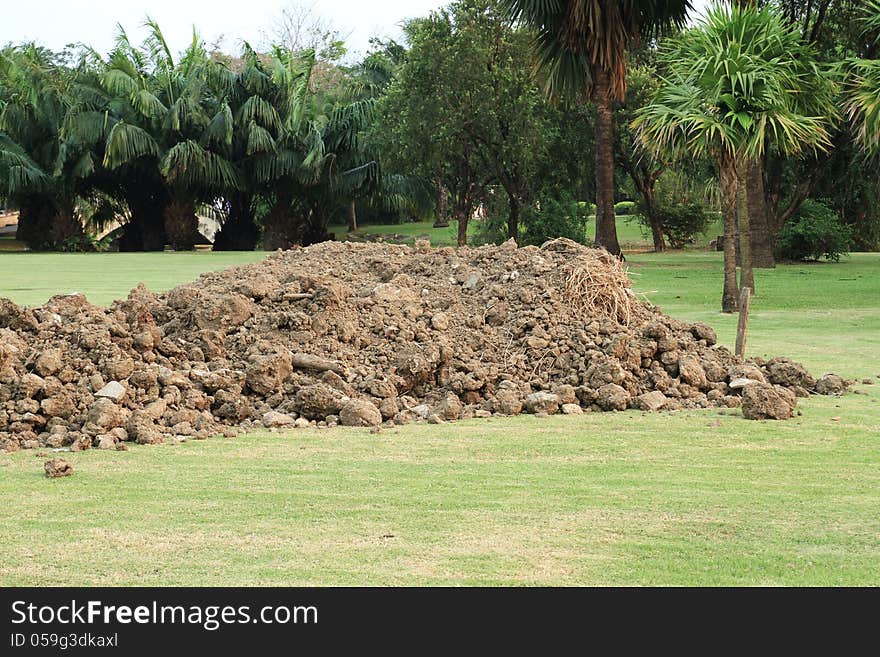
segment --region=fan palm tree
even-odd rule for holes
[[[847,79],[848,100],[846,104],[846,115],[855,124],[858,136],[863,146],[868,152],[880,153],[880,60],[862,59],[855,59],[847,62],[849,68]],[[874,34],[877,42],[880,42],[880,0],[868,0],[864,21],[864,35]]]
[[[615,254],[620,254],[614,214],[614,134],[612,108],[613,102],[624,100],[626,89],[626,51],[635,42],[670,28],[682,25],[691,7],[690,0],[500,0],[514,19],[521,20],[536,30],[537,67],[547,80],[546,89],[550,95],[590,95],[596,111],[595,139],[596,175],[596,244]]]
[[[750,264],[748,207],[744,197],[748,167],[770,147],[784,154],[796,154],[808,149],[825,149],[830,145],[829,132],[833,104],[834,84],[815,64],[810,46],[803,45],[797,33],[785,26],[779,16],[768,9],[715,6],[701,25],[681,36],[662,55],[670,70],[651,104],[641,109],[633,123],[645,147],[681,155],[711,157],[718,166],[724,223],[724,283],[721,310],[732,313],[738,306],[738,288],[736,280],[735,232],[738,223],[742,261],[741,287],[755,288]],[[824,116],[810,111],[814,105],[824,108]]]

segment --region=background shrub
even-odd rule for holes
[[[584,244],[588,242],[586,234],[587,217],[586,213],[589,208],[583,207],[571,197],[557,192],[552,194],[542,194],[534,205],[523,209],[522,222],[524,229],[523,235],[520,241],[521,245],[540,245],[549,240],[561,237],[570,239]]]
[[[715,214],[704,205],[699,203],[682,203],[673,205],[660,207],[655,210],[661,225],[661,230],[669,246],[674,249],[681,249],[687,244],[692,243],[698,235],[704,234],[715,218]],[[646,208],[639,206],[639,221],[650,231]]]
[[[793,217],[782,229],[777,237],[776,248],[778,257],[783,260],[800,261],[815,261],[824,258],[836,262],[848,251],[852,243],[852,232],[850,227],[843,225],[838,215],[821,201],[806,200]]]
[[[591,209],[591,204],[575,201],[571,195],[553,189],[542,193],[530,204],[521,207],[520,215],[518,244],[522,246],[529,245],[540,245],[549,240],[561,237],[567,238],[585,244],[591,243],[587,238],[588,213]],[[509,210],[505,196],[498,194],[489,197],[485,202],[486,218],[479,222],[479,227],[474,244],[501,243],[507,239],[507,223]]]
[[[616,215],[624,216],[631,215],[635,214],[636,210],[636,203],[633,201],[622,201],[615,204],[614,209]]]

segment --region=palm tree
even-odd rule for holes
[[[372,120],[376,98],[359,90],[355,96],[329,94],[313,85],[314,51],[296,53],[276,46],[271,61],[271,79],[276,91],[274,105],[277,109],[278,133],[272,148],[255,153],[252,162],[254,179],[263,186],[270,201],[270,208],[263,221],[265,248],[287,247],[294,243],[306,245],[328,239],[327,227],[332,218],[341,212],[350,210],[352,200],[360,196],[372,195],[382,188],[383,177],[377,160],[365,147],[362,136]]]
[[[259,227],[257,223],[257,208],[262,190],[254,175],[253,159],[274,154],[281,128],[279,115],[274,108],[279,96],[263,57],[246,42],[231,86],[227,89],[223,77],[217,93],[223,100],[207,131],[207,139],[216,145],[235,166],[241,184],[237,190],[228,190],[224,195],[224,222],[214,241],[214,250],[253,250],[259,238]]]
[[[71,75],[50,51],[32,44],[0,49],[0,197],[9,201],[20,210],[17,238],[33,249],[54,248],[69,240],[82,237],[83,231],[77,208],[77,192],[74,184],[76,161],[66,162],[66,152],[61,137],[63,124],[70,102]]]
[[[130,209],[131,217],[120,245],[123,250],[159,250],[166,242],[179,249],[191,248],[198,236],[197,208],[224,192],[238,188],[237,174],[231,163],[220,154],[216,137],[218,122],[227,115],[224,97],[214,93],[219,87],[231,85],[232,74],[210,58],[203,43],[195,33],[189,46],[176,63],[158,24],[147,19],[148,36],[141,47],[133,46],[124,30],[120,26],[115,48],[106,61],[93,51],[88,51],[95,68],[97,84],[81,94],[83,99],[68,119],[69,140],[90,141],[95,153],[100,155],[103,168],[115,177]]]
[[[682,25],[691,7],[690,0],[500,0],[515,20],[522,20],[536,30],[537,68],[547,77],[546,91],[551,95],[590,95],[596,111],[595,139],[596,143],[596,244],[615,254],[621,253],[617,236],[614,211],[614,133],[612,109],[613,101],[624,101],[626,90],[626,51],[633,43],[668,29]]]
[[[848,62],[847,86],[848,98],[846,105],[846,116],[855,124],[860,141],[867,152],[880,153],[880,60],[873,59],[855,59]],[[868,0],[864,22],[866,36],[873,34],[876,42],[880,44],[880,0]]]
[[[700,26],[685,33],[663,54],[670,71],[651,103],[639,112],[634,124],[645,147],[669,151],[677,155],[710,156],[718,167],[724,222],[724,284],[721,310],[731,313],[737,309],[735,234],[738,223],[742,261],[741,287],[755,288],[750,258],[749,218],[745,194],[747,168],[770,147],[784,154],[796,154],[808,149],[826,149],[829,144],[829,124],[832,116],[834,86],[814,63],[811,48],[802,43],[797,33],[785,26],[779,16],[768,9],[715,7]],[[824,108],[827,115],[817,115],[807,110],[814,104]]]

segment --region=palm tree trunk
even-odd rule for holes
[[[165,209],[163,217],[165,229],[170,245],[176,250],[192,250],[195,244],[200,238],[198,231],[198,220],[195,210],[195,203],[191,198],[179,197],[171,200]]]
[[[164,209],[168,202],[167,191],[163,184],[153,185],[134,175],[126,187],[125,199],[130,211],[130,222],[126,225],[119,243],[120,252],[162,251],[166,242],[166,235],[163,221]]]
[[[331,240],[335,238],[328,231],[329,221],[331,217],[331,209],[324,203],[318,202],[313,205],[308,215],[308,219],[305,223],[301,241],[303,246],[307,246]]]
[[[722,312],[731,313],[738,311],[738,294],[736,276],[736,249],[735,245],[736,219],[737,176],[734,162],[729,157],[723,157],[719,163],[719,172],[724,234],[723,254],[724,258],[724,278],[722,300]]]
[[[259,234],[255,219],[254,203],[252,195],[248,193],[239,193],[233,195],[230,200],[229,215],[216,235],[213,248],[214,251],[250,251],[254,250]]]
[[[349,208],[349,232],[357,232],[358,228],[357,213],[356,200],[351,200]]]
[[[739,232],[739,241],[741,261],[740,289],[748,286],[754,294],[755,289],[751,250],[751,235],[749,209],[747,188],[749,163],[743,160],[737,163],[737,190],[736,194],[737,220]]]
[[[748,202],[750,217],[752,261],[753,267],[760,268],[771,268],[775,267],[772,238],[769,224],[764,184],[764,165],[763,160],[755,160],[749,165],[747,186]]]
[[[614,209],[614,171],[615,167],[614,148],[614,132],[610,73],[598,65],[595,69],[593,100],[596,112],[595,138],[596,156],[596,231],[595,244],[597,248],[603,248],[615,255],[621,255],[616,229]]]
[[[84,234],[83,228],[76,215],[73,203],[65,200],[55,198],[50,195],[38,195],[19,201],[19,218],[15,239],[24,243],[30,250],[37,251],[57,249],[73,238],[82,238]]]
[[[286,185],[280,185],[270,208],[263,220],[263,248],[267,250],[286,249],[290,248],[294,242],[299,225],[293,218],[292,193]]]

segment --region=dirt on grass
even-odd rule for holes
[[[26,308],[0,298],[0,451],[23,448],[116,449],[130,441],[147,444],[203,438],[258,426],[282,429],[320,425],[373,426],[421,421],[437,423],[478,416],[593,412],[638,409],[650,411],[746,405],[747,418],[790,418],[798,398],[814,392],[839,393],[846,381],[813,378],[803,366],[783,358],[743,361],[718,344],[711,326],[676,321],[635,296],[623,265],[607,253],[556,239],[540,247],[517,248],[515,244],[462,249],[334,242],[272,254],[261,262],[209,274],[159,296],[140,286],[108,308],[91,305],[83,295],[56,296],[40,308]]]

